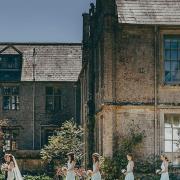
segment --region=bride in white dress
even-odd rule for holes
[[[69,159],[68,162],[68,166],[66,180],[75,180],[75,174],[74,170],[75,164],[75,159],[74,154],[75,153],[71,152],[67,154]]]
[[[16,160],[13,155],[10,155],[7,157],[8,167],[7,180],[23,180],[23,179],[18,166]]]

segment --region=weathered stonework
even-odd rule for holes
[[[88,53],[91,58],[87,58],[86,63],[80,75],[80,82],[83,86],[81,96],[81,104],[82,112],[81,121],[87,129],[88,115],[88,111],[89,107],[85,106],[91,94],[95,95],[92,98],[95,105],[94,113],[95,119],[94,134],[95,150],[105,156],[112,156],[116,132],[125,134],[129,124],[139,125],[140,129],[145,131],[146,137],[140,150],[141,155],[159,154],[165,151],[164,138],[165,138],[164,129],[164,114],[180,114],[180,87],[178,83],[174,86],[165,84],[164,79],[163,41],[163,34],[180,34],[180,23],[178,17],[174,16],[167,26],[165,18],[159,19],[158,10],[150,20],[146,13],[142,18],[136,11],[137,10],[142,13],[138,2],[130,1],[119,1],[121,0],[111,1],[107,0],[103,1],[98,0],[96,3],[96,13],[89,15],[89,20],[90,32],[85,34],[90,34],[89,39],[89,49]],[[174,4],[164,1],[164,6],[173,9]],[[133,14],[129,14],[129,9],[125,6],[131,6]],[[147,7],[149,11],[154,11],[150,4]],[[92,65],[94,69],[87,73]],[[162,9],[164,17],[168,16]],[[159,1],[153,0],[154,4]],[[145,19],[142,22],[139,18]],[[91,88],[91,93],[90,93],[89,85]],[[134,2],[137,6],[133,6]],[[96,52],[100,52],[98,56]],[[86,107],[87,111],[83,111]],[[84,94],[88,95],[85,98]],[[89,81],[90,78],[94,80]],[[135,17],[129,17],[133,15]]]

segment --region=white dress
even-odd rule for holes
[[[98,169],[97,170],[98,162],[97,162],[93,164],[93,172],[97,172],[93,174],[91,179],[94,180],[101,180],[101,175]]]
[[[134,166],[134,162],[133,161],[129,161],[127,167],[127,173],[126,171],[127,175],[125,176],[125,180],[134,180],[133,170]]]
[[[159,180],[169,180],[168,167],[168,162],[164,161],[161,166],[162,174],[161,175],[161,179]]]
[[[15,168],[12,162],[10,162],[10,165],[9,163],[8,167],[7,180],[14,180],[15,179],[14,168]],[[10,171],[10,169],[11,169],[11,170]]]
[[[66,180],[75,180],[75,176],[74,167],[74,163],[70,163],[70,161],[68,161],[68,168],[66,178]]]

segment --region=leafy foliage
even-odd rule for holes
[[[131,125],[127,134],[125,135],[120,135],[116,137],[116,143],[115,148],[116,150],[112,158],[106,157],[108,158],[104,158],[104,161],[102,165],[102,175],[103,175],[105,179],[109,180],[114,179],[124,179],[124,177],[121,172],[122,169],[126,168],[127,162],[127,160],[126,155],[129,153],[135,154],[136,148],[142,143],[144,136],[144,131],[141,132],[139,128],[136,126]]]
[[[53,178],[49,178],[51,177],[45,175],[37,176],[31,176],[28,175],[23,177],[24,179],[25,180],[53,180]]]
[[[49,138],[49,140],[48,145],[44,145],[46,146],[41,150],[41,158],[46,161],[49,162],[50,162],[55,159],[59,159],[60,161],[60,165],[64,165],[67,159],[67,155],[66,154],[71,151],[72,151],[75,153],[77,161],[82,159],[83,155],[83,146],[82,142],[83,130],[80,126],[77,126],[77,124],[71,120],[72,121],[67,121],[64,123],[62,125],[59,129],[55,131],[54,135]]]
[[[0,120],[0,146],[2,149],[4,139],[3,136],[4,136],[3,132],[2,127],[8,126],[8,120],[4,119]]]
[[[159,156],[149,155],[150,156],[145,157],[147,158],[141,159],[136,160],[135,172],[144,174],[145,172],[145,174],[156,173],[154,172],[158,169],[160,169],[161,163],[161,161]]]

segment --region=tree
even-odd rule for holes
[[[66,154],[71,151],[72,151],[75,153],[77,162],[78,161],[81,160],[83,156],[83,146],[82,141],[83,133],[83,129],[74,122],[72,120],[68,121],[67,121],[64,123],[62,125],[58,130],[54,131],[54,135],[50,137],[48,141],[48,145],[45,145],[43,149],[42,149],[40,153],[42,159],[48,162],[50,162],[55,159],[59,159],[60,161],[60,165],[64,165],[64,164],[67,160],[67,156]]]

